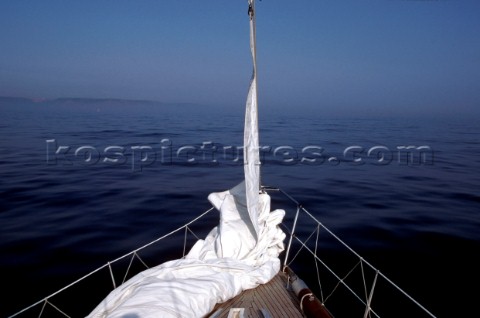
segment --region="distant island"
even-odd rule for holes
[[[188,103],[171,103],[149,100],[126,99],[114,98],[82,98],[72,97],[48,99],[44,98],[30,98],[20,97],[0,96],[0,107],[40,107],[67,107],[77,109],[94,109],[115,108],[120,109],[136,107],[185,107],[189,108],[193,107],[198,108],[203,108],[203,105]]]
[[[193,105],[188,103],[166,103],[157,101],[147,100],[120,99],[116,98],[57,98],[53,99],[39,98],[32,98],[16,97],[0,96],[0,106],[7,105],[27,105],[32,104],[47,105],[70,106],[122,106],[131,105],[138,106],[142,105],[147,106],[157,106],[180,105]]]

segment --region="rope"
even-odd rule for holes
[[[322,296],[322,303],[325,303],[336,291],[341,284],[354,295],[359,301],[365,305],[364,317],[368,317],[372,314],[376,317],[380,316],[371,308],[371,304],[378,278],[382,278],[389,284],[406,297],[431,317],[435,318],[435,316],[423,306],[404,291],[387,277],[366,261],[357,253],[318,220],[289,195],[281,189],[271,189],[263,187],[263,190],[279,191],[297,205],[297,214],[295,219],[297,219],[299,211],[303,211],[307,215],[317,224],[313,232],[303,242],[299,237],[293,233],[295,225],[290,236],[290,245],[294,238],[300,245],[296,253],[290,262],[285,261],[285,265],[290,265],[297,257],[301,250],[305,250],[312,254],[314,258],[317,271],[317,277]],[[134,257],[138,258],[147,269],[148,267],[138,254],[138,251],[142,250],[174,234],[183,229],[185,230],[185,236],[189,232],[198,238],[189,226],[214,209],[214,206],[186,224],[112,261],[108,262],[104,265],[96,269],[39,301],[10,316],[9,318],[15,317],[34,307],[43,303],[39,316],[40,318],[43,314],[47,304],[54,308],[65,317],[70,317],[62,311],[48,300],[53,297],[100,271],[108,267],[114,286],[116,285],[111,265],[127,257],[131,256],[130,262],[125,275],[124,282],[130,270]],[[338,275],[321,259],[317,256],[319,237],[321,228],[322,228],[354,255],[358,258],[358,262],[342,278]],[[357,295],[351,287],[347,285],[345,281],[355,270],[360,264],[363,284],[366,301]],[[320,276],[319,263],[339,281],[328,296],[323,301],[323,292]],[[376,272],[369,294],[365,277],[365,271],[364,264]],[[316,232],[316,238],[313,251],[307,244]],[[300,304],[303,312],[303,302],[306,296],[312,296],[312,294],[306,294],[301,299]]]
[[[116,283],[114,278],[113,271],[111,265],[110,261],[109,263],[108,261],[108,266],[110,274],[113,284],[113,288],[115,289],[116,287]]]
[[[188,230],[188,226],[186,226],[185,229],[184,238],[183,251],[182,256],[185,257],[186,251],[187,238]]]
[[[285,265],[287,266],[291,265],[293,261],[294,261],[301,251],[304,245],[305,247],[306,245],[306,244],[310,239],[313,235],[314,233],[315,235],[316,230],[310,234],[310,236],[304,241],[306,242],[302,242],[302,246],[303,245],[296,253],[290,262],[287,264]],[[301,242],[298,238],[298,237],[292,234],[291,238],[292,237],[295,237],[297,240]],[[312,254],[316,255],[315,253]]]
[[[65,317],[70,318],[70,316],[65,313],[57,307],[52,303],[51,303],[47,301],[45,301],[49,303],[48,304],[54,308],[59,312],[65,316]]]
[[[320,277],[320,273],[318,265],[318,263],[315,257],[314,256],[315,268],[316,266],[317,279],[320,291],[320,295],[322,303],[324,303],[323,291]],[[319,237],[320,231],[320,227],[321,226],[317,225],[317,231],[316,229],[317,235],[315,245],[315,255],[317,255],[317,250]]]
[[[187,227],[189,232],[198,240],[200,240],[200,238],[189,228],[191,227]]]
[[[427,309],[421,304],[412,297],[391,280],[363,258],[348,245],[318,220],[308,211],[303,207],[300,209],[306,214],[336,240],[360,260],[365,264],[369,266],[372,270],[376,271],[377,275],[382,278],[398,291],[406,297],[431,317],[435,318],[437,316],[434,315]],[[317,256],[315,252],[313,251],[307,246],[295,235],[295,239],[303,246],[300,248],[304,248],[310,252],[328,271],[356,297],[365,305],[367,305],[345,282]],[[296,200],[283,190],[278,188],[273,188],[272,191],[278,191],[280,192],[298,206],[300,204]],[[372,308],[370,311],[376,316],[379,317]],[[266,190],[270,190],[269,188],[265,188]]]
[[[140,257],[140,256],[135,252],[132,256],[129,263],[128,267],[125,273],[124,277],[122,281],[122,285],[125,282],[130,270],[132,264],[135,257],[148,269],[149,267]]]
[[[300,308],[302,312],[304,311],[303,308],[303,301],[306,297],[310,297],[310,301],[314,300],[313,299],[313,295],[314,297],[313,293],[308,293],[304,295],[303,295],[300,301]]]
[[[329,295],[325,298],[325,303],[330,298],[338,287],[342,284],[352,291],[356,296],[356,294],[348,286],[347,284],[346,286],[345,280],[355,269],[360,263],[359,261],[343,278],[340,278],[338,282]],[[366,305],[365,302],[364,304]],[[363,303],[363,300],[362,301]]]
[[[104,269],[112,264],[117,262],[129,256],[134,255],[139,251],[144,249],[176,233],[185,227],[190,225],[198,220],[215,209],[216,208],[212,207],[207,210],[201,214],[184,225],[154,240],[136,249],[101,266],[87,274],[69,284],[55,292],[46,297],[19,311],[8,317],[9,318],[16,317],[25,312],[37,306],[42,303],[48,302],[48,299],[52,298],[80,282],[84,280],[98,272]],[[138,257],[142,262],[146,267],[146,264]]]
[[[46,306],[48,302],[48,300],[45,300],[40,312],[39,317],[41,317]]]
[[[365,301],[355,293],[352,288],[345,283],[331,268],[316,255],[315,255],[311,249],[307,246],[297,237],[296,236],[296,240],[318,260],[335,278],[339,281],[337,285],[341,284],[346,288],[364,305],[366,305]],[[325,299],[325,303],[327,300],[333,292]],[[376,315],[374,311],[372,309],[372,312]]]
[[[365,311],[364,318],[367,318],[367,316],[370,316],[371,306],[371,302],[373,297],[374,291],[376,284],[378,276],[378,271],[376,271],[376,276],[375,274],[374,280],[372,286],[372,290],[371,288],[370,294],[367,301],[367,306]]]
[[[126,272],[122,281],[122,285],[125,282],[127,277],[132,264],[135,256],[137,254],[135,253],[130,259],[129,265],[128,266]]]
[[[365,260],[356,252],[342,240],[337,236],[329,229],[319,221],[308,211],[302,207],[302,211],[304,211],[310,218],[316,222],[334,238],[346,248],[353,254],[360,259],[373,270],[378,271],[378,275],[384,279],[398,291],[420,308],[427,314],[433,318],[437,318],[432,313],[421,304],[417,301],[391,280],[367,261]],[[279,191],[286,194],[283,190]],[[372,312],[376,315],[373,309]],[[285,196],[290,197],[289,194]],[[312,253],[310,249],[308,250]],[[355,296],[359,297],[356,294]],[[363,301],[362,303],[366,304]],[[292,201],[296,202],[295,200]]]
[[[284,264],[284,268],[289,265],[287,263],[288,260],[291,246],[293,237],[295,231],[298,218],[300,210],[300,206],[297,206],[297,210],[295,216],[295,218],[293,223],[292,230],[290,234],[290,237],[286,252],[286,254]]]
[[[141,263],[148,269],[149,267],[140,257],[138,254],[138,253],[135,252],[134,254]]]

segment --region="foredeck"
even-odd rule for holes
[[[291,290],[287,289],[287,277],[283,272],[279,272],[271,281],[266,284],[261,285],[256,288],[244,291],[239,295],[224,303],[218,304],[214,309],[207,317],[212,318],[227,318],[231,309],[236,308],[244,308],[243,317],[247,318],[270,317],[282,317],[303,318],[298,300]],[[262,313],[263,309],[268,315]],[[236,318],[241,316],[232,316]]]

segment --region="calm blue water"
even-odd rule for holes
[[[229,114],[187,105],[170,106],[82,104],[78,103],[57,105],[4,103],[0,109],[0,274],[4,295],[0,300],[0,316],[11,314],[109,261],[175,228],[208,208],[207,194],[235,186],[244,177],[241,162],[236,161],[243,138],[242,104],[238,112]],[[281,187],[292,195],[355,249],[440,317],[471,317],[477,296],[480,238],[480,129],[476,120],[374,119],[326,119],[319,116],[309,116],[261,113],[261,143],[266,146],[262,169],[263,184]],[[421,151],[414,150],[411,158],[397,146],[429,146]],[[88,294],[74,295],[82,303]],[[207,227],[213,226],[217,220],[211,219]],[[475,292],[466,291],[470,285]]]

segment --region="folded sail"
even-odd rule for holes
[[[208,199],[220,213],[220,224],[212,229],[205,239],[199,239],[184,258],[167,262],[139,273],[115,289],[89,314],[86,318],[124,318],[128,317],[145,318],[154,318],[203,317],[214,309],[215,304],[227,301],[247,289],[254,288],[271,280],[280,269],[279,253],[283,252],[285,235],[279,227],[285,213],[284,209],[271,211],[269,194],[263,193],[259,196],[259,217],[262,221],[259,227],[258,239],[254,240],[247,217],[244,182],[229,190],[210,194]]]

